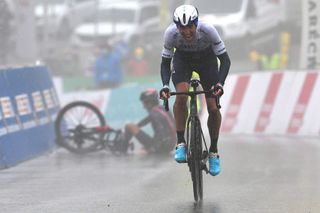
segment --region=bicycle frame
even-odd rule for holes
[[[190,97],[189,103],[190,110],[188,118],[186,127],[187,133],[187,162],[191,173],[191,177],[193,182],[193,187],[194,197],[195,201],[202,200],[203,196],[203,183],[202,170],[209,172],[206,165],[208,158],[208,150],[202,129],[200,120],[198,116],[197,95],[209,93],[213,93],[213,90],[205,91],[197,91],[198,86],[200,85],[200,81],[196,79],[191,79],[190,84],[194,91],[182,92],[171,92],[170,95],[186,95]],[[169,100],[165,100],[164,103],[166,110],[169,110],[168,101]],[[216,103],[218,108],[220,108],[219,98],[216,96]],[[205,148],[203,150],[203,143]]]
[[[70,151],[77,154],[83,154],[96,151],[103,150],[101,149],[109,150],[113,153],[120,152],[122,147],[120,142],[121,138],[122,131],[120,129],[116,130],[107,125],[104,117],[97,107],[96,107],[90,103],[83,101],[76,101],[68,104],[62,108],[59,112],[55,121],[55,125],[56,141],[60,146],[65,148]]]

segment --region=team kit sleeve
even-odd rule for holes
[[[212,45],[214,52],[219,59],[220,60],[219,77],[219,83],[224,86],[225,80],[229,72],[230,66],[231,66],[231,62],[224,43],[220,37],[220,36],[215,27],[211,26],[208,31],[209,31],[209,37],[212,43]]]
[[[169,86],[170,79],[171,75],[170,67],[172,58],[174,54],[174,49],[173,45],[171,41],[172,40],[170,32],[169,29],[170,31],[169,27],[165,32],[164,37],[164,44],[162,53],[161,68],[161,77],[163,85],[164,86]]]
[[[150,116],[148,116],[144,118],[140,121],[139,121],[137,125],[139,126],[137,127],[141,127],[145,126],[151,122]]]

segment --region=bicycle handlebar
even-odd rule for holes
[[[211,94],[215,91],[212,89],[211,90],[205,91],[204,90],[200,91],[196,91],[180,92],[169,92],[170,96],[178,95],[182,95],[193,96],[201,94]],[[163,104],[165,108],[166,111],[169,111],[169,103],[168,98],[167,100],[163,100]],[[221,108],[220,101],[220,97],[218,96],[214,96],[216,101],[216,104],[219,110]]]

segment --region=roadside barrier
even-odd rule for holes
[[[28,67],[9,69],[0,69],[0,169],[6,168],[18,164],[18,163],[35,157],[54,148],[55,144],[54,139],[54,128],[53,123],[60,106],[56,92],[50,75],[46,67],[41,66],[35,67]]]
[[[235,75],[229,75],[224,88],[225,92],[221,99],[221,103],[222,107],[221,111],[223,120],[222,121],[221,132],[224,134],[232,134],[236,133],[243,134],[255,134],[298,135],[315,136],[320,135],[320,114],[318,111],[320,107],[320,72],[316,71],[288,71],[278,72],[272,71],[268,72],[265,71]],[[203,120],[207,116],[203,114]]]
[[[240,74],[230,74],[227,79],[224,88],[225,93],[220,100],[221,106],[222,121],[221,134],[251,134],[274,135],[289,135],[316,136],[320,135],[320,113],[317,112],[320,107],[320,72],[313,70],[305,71],[297,70],[287,71],[270,71],[248,72]],[[142,117],[145,113],[138,99],[140,93],[144,88],[153,87],[157,89],[161,88],[160,82],[151,84],[142,84],[132,85],[112,90],[96,91],[78,93],[63,95],[62,102],[67,102],[71,100],[84,99],[92,102],[100,108],[104,113],[109,124],[120,128],[126,121],[136,121]],[[205,125],[207,117],[207,110],[201,110],[201,120]],[[207,133],[207,128],[202,129]],[[201,108],[206,109],[206,105]],[[173,102],[173,98],[169,101]]]

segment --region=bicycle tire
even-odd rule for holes
[[[106,123],[104,117],[98,108],[92,104],[85,101],[75,101],[68,104],[62,108],[59,112],[55,121],[55,127],[56,141],[58,145],[65,148],[71,152],[78,154],[83,154],[91,152],[96,151],[98,147],[102,145],[103,134],[96,132],[92,131],[92,134],[83,134],[83,131],[93,129],[99,126],[104,126]]]
[[[203,200],[203,175],[202,164],[203,156],[202,137],[202,133],[200,121],[201,120],[197,119],[197,126],[196,130],[197,146],[198,150],[197,153],[197,157],[199,165],[199,179],[198,177],[199,183],[199,194],[200,200]]]
[[[202,144],[201,129],[200,124],[198,119],[194,119],[191,123],[191,130],[190,135],[191,133],[190,142],[190,161],[189,163],[193,185],[193,189],[194,199],[197,202],[203,199],[203,180],[201,164],[202,156]]]

